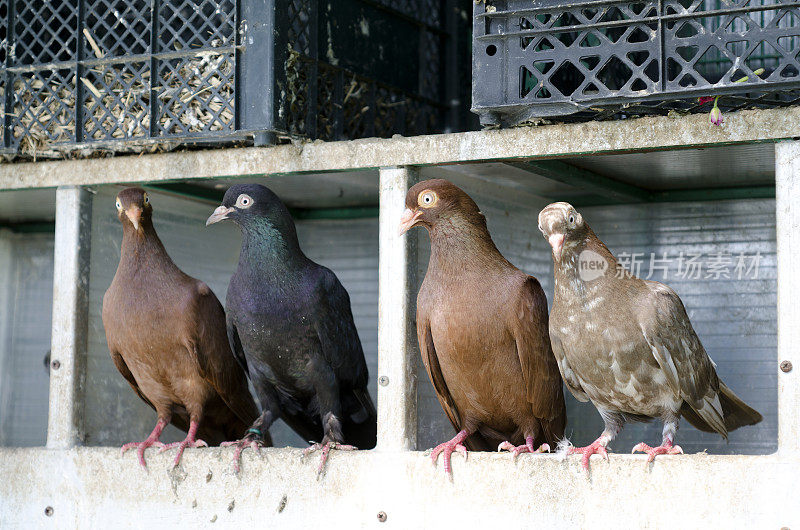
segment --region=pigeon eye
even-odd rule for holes
[[[249,195],[245,194],[241,194],[237,199],[236,206],[244,209],[249,208],[253,203],[253,199]]]
[[[147,193],[145,193],[143,197],[143,199],[145,204],[149,204],[149,197]]]
[[[438,197],[436,193],[432,191],[428,190],[421,193],[418,198],[418,202],[422,207],[429,208],[435,205],[438,201]]]
[[[570,224],[574,224],[575,220],[574,215],[570,215],[569,218],[569,222]]]
[[[120,210],[122,209],[121,201],[120,201],[118,197],[115,204],[117,209]]]

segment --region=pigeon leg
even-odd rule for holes
[[[196,448],[203,447],[208,447],[208,445],[205,441],[196,439],[196,434],[199,426],[197,420],[190,420],[190,428],[185,439],[182,441],[163,445],[158,453],[178,447],[178,452],[173,463],[173,467],[177,466],[186,447]]]
[[[545,443],[541,445],[538,449],[534,448],[534,438],[531,436],[527,436],[525,444],[518,446],[514,446],[511,442],[507,441],[502,442],[498,447],[498,452],[505,450],[509,451],[512,453],[515,460],[522,453],[541,453],[550,451],[549,445]]]
[[[314,443],[303,451],[303,455],[305,456],[317,450],[321,450],[321,456],[317,471],[318,476],[322,472],[329,454],[331,450],[337,450],[350,451],[357,450],[357,447],[341,443],[337,441],[343,439],[341,423],[334,413],[327,413],[323,419],[323,423],[325,431],[325,435],[321,443]]]
[[[653,462],[656,456],[662,454],[674,455],[679,454],[683,454],[683,451],[681,447],[677,445],[673,445],[672,441],[663,441],[661,446],[651,447],[643,442],[638,444],[632,449],[632,453],[639,452],[644,452],[649,455],[647,461],[648,463]]]
[[[587,472],[589,469],[589,462],[591,455],[598,454],[605,458],[608,462],[607,444],[611,441],[605,432],[597,439],[588,446],[582,447],[572,447],[567,450],[567,455],[578,454],[582,454],[582,466]]]
[[[236,441],[224,442],[220,446],[225,447],[233,446],[236,448],[234,458],[234,470],[237,474],[240,470],[240,461],[242,453],[248,446],[260,453],[260,448],[264,446],[265,437],[264,433],[272,422],[272,411],[266,410],[253,424],[247,431],[242,439]]]
[[[145,449],[152,446],[163,447],[163,443],[159,441],[160,436],[163,430],[169,422],[169,418],[159,417],[156,425],[151,433],[145,441],[128,443],[124,444],[121,448],[121,454],[132,448],[137,447],[137,453],[139,462],[142,467],[147,468],[144,458],[144,453]]]
[[[435,465],[440,454],[443,454],[444,467],[445,473],[452,477],[451,456],[453,452],[460,452],[466,460],[468,456],[467,448],[461,443],[471,434],[466,430],[461,430],[454,438],[447,442],[440,444],[433,449],[430,456],[433,464]]]
[[[644,452],[648,454],[647,463],[653,462],[656,456],[662,454],[672,455],[683,454],[683,449],[679,446],[674,444],[674,439],[678,424],[678,417],[675,416],[665,421],[662,437],[662,445],[655,447],[651,447],[643,442],[638,444],[632,449],[631,453],[640,452]]]
[[[616,436],[621,430],[624,425],[625,421],[624,417],[621,413],[598,408],[598,411],[603,419],[605,427],[600,436],[591,445],[584,447],[570,447],[566,453],[567,455],[578,454],[583,454],[582,466],[588,473],[589,467],[589,462],[591,455],[598,454],[608,460],[607,446]]]

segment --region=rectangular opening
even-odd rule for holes
[[[49,368],[53,282],[55,191],[51,190],[7,191],[0,192],[0,446],[20,447],[45,445],[47,432],[49,393]]]
[[[293,214],[301,248],[310,259],[331,269],[349,293],[354,318],[369,370],[369,393],[377,405],[377,302],[378,258],[377,177],[374,171],[317,175],[296,175],[263,179],[198,181],[146,186],[153,209],[154,226],[172,260],[186,273],[207,283],[224,305],[229,281],[238,263],[241,239],[238,227],[229,221],[206,227],[204,222],[219,204],[226,189],[234,183],[255,182],[267,186],[281,198]],[[117,370],[110,358],[101,316],[103,295],[113,279],[119,261],[122,232],[115,205],[116,195],[126,187],[109,185],[97,187],[93,203],[89,331],[86,396],[86,444],[94,446],[116,446],[144,439],[155,425],[156,415],[132,390]],[[275,447],[291,446],[306,447],[307,443],[281,420],[270,428]],[[186,435],[171,425],[161,437],[164,442],[180,441]]]
[[[582,157],[560,161],[533,161],[527,165],[516,162],[455,165],[422,169],[421,179],[446,178],[464,189],[480,206],[497,247],[516,267],[540,279],[551,308],[553,300],[553,267],[550,248],[538,229],[538,214],[545,205],[558,201],[570,201],[614,255],[640,277],[665,283],[677,292],[704,347],[717,366],[718,376],[741,398],[764,416],[763,422],[730,432],[728,442],[718,435],[701,432],[682,419],[676,439],[686,453],[739,454],[770,454],[777,450],[777,284],[773,146],[768,144],[679,151]],[[437,400],[423,365],[419,362],[418,449],[424,450],[451,438],[454,433]],[[603,422],[592,403],[580,403],[565,389],[567,405],[567,435],[575,445],[587,445],[603,431]],[[661,442],[661,421],[627,424],[610,446],[617,453],[627,454],[639,441],[653,445]],[[429,237],[420,229],[419,276],[420,283],[428,266]]]

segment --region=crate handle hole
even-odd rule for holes
[[[488,46],[487,45],[486,51],[487,55],[492,56],[496,55],[497,51],[497,49],[496,45],[492,44]]]

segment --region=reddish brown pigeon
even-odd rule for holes
[[[568,454],[582,453],[582,464],[587,470],[590,456],[597,453],[608,459],[606,448],[627,421],[647,421],[658,417],[664,424],[662,444],[654,448],[640,442],[632,450],[646,452],[651,463],[658,454],[676,454],[684,452],[673,442],[681,415],[703,432],[716,432],[726,438],[729,431],[761,421],[762,416],[743,402],[717,376],[714,366],[693,329],[681,300],[673,290],[661,283],[639,279],[622,268],[578,212],[569,203],[559,202],[548,206],[539,213],[539,228],[552,247],[555,279],[554,303],[550,317],[551,342],[564,381],[578,401],[592,401],[604,420],[605,428],[600,437],[587,447],[569,448]]]
[[[117,214],[123,229],[123,235],[120,262],[114,278],[103,299],[102,317],[111,356],[117,368],[140,398],[157,411],[158,421],[150,436],[144,442],[124,444],[122,452],[136,446],[140,464],[145,467],[144,452],[147,447],[179,448],[173,465],[177,465],[185,448],[205,446],[206,442],[197,435],[214,444],[241,436],[258,415],[258,410],[248,388],[245,372],[235,359],[228,343],[224,311],[219,301],[207,285],[183,273],[169,257],[152,224],[152,207],[147,193],[139,188],[128,188],[119,193],[116,200]],[[170,422],[189,433],[184,441],[166,445],[158,441],[162,431]]]
[[[445,472],[451,474],[450,455],[457,450],[466,457],[468,447],[472,450],[510,449],[515,456],[522,452],[541,452],[563,436],[566,414],[561,382],[549,342],[546,297],[538,281],[517,269],[502,256],[491,239],[484,217],[473,200],[463,191],[448,181],[436,179],[418,183],[409,190],[400,229],[402,233],[414,226],[425,226],[431,237],[430,263],[417,300],[417,332],[423,360],[442,407],[458,434],[451,440],[436,447],[431,456],[434,463],[443,452]]]

